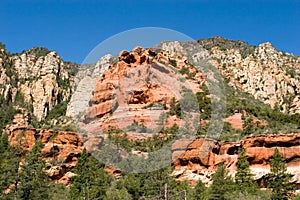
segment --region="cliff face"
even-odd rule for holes
[[[108,68],[113,59],[113,55],[104,55],[96,64],[82,65],[81,64],[79,71],[76,75],[74,81],[74,92],[71,97],[67,110],[66,115],[74,118],[78,117],[85,112],[89,104],[89,100],[92,98],[93,90],[94,90],[98,80]]]
[[[210,56],[214,59],[213,63],[225,77],[229,79],[230,84],[241,90],[253,95],[253,97],[260,100],[274,108],[276,104],[281,111],[292,114],[295,113],[300,113],[300,62],[300,58],[284,52],[276,50],[269,42],[261,44],[257,47],[247,45],[245,42],[228,40],[220,37],[215,37],[208,39],[203,39],[198,41],[200,45],[201,45],[209,51]]]
[[[156,52],[150,49],[144,49],[140,47],[135,47],[132,52],[122,51],[118,57],[118,62],[111,64],[98,81],[93,92],[93,95],[89,102],[89,106],[84,117],[84,122],[87,123],[95,119],[99,119],[99,126],[105,129],[109,126],[116,126],[123,128],[129,125],[134,121],[141,122],[146,126],[152,128],[157,127],[156,121],[158,120],[160,115],[164,110],[163,105],[169,107],[172,98],[180,99],[182,95],[180,92],[182,87],[185,86],[195,92],[200,91],[200,87],[205,81],[204,75],[196,72],[195,75],[199,81],[192,80],[180,81],[180,77],[172,69],[171,60],[176,63],[176,68],[180,69],[186,67],[195,71],[194,67],[187,63],[187,59],[179,56],[173,56],[164,51]],[[151,109],[152,106],[156,108]]]
[[[12,146],[18,145],[26,152],[30,151],[34,145],[37,140],[43,141],[44,146],[41,152],[46,162],[46,171],[49,177],[53,180],[55,180],[67,186],[71,184],[71,177],[76,175],[70,171],[77,165],[78,159],[83,149],[83,141],[81,136],[79,133],[63,131],[48,130],[42,129],[29,128],[27,121],[28,119],[26,115],[22,114],[17,114],[14,119],[12,124],[6,129],[10,142]]]
[[[53,51],[49,51],[43,48],[34,48],[17,55],[9,55],[3,48],[0,53],[0,95],[4,95],[4,98],[14,102],[18,93],[22,94],[26,103],[32,105],[32,109],[33,114],[37,119],[39,121],[45,118],[47,114],[54,106],[63,101],[67,101],[71,94],[71,87],[72,81],[66,68],[67,67],[57,53]]]
[[[238,149],[242,147],[245,148],[249,163],[250,163],[250,168],[254,176],[254,179],[261,183],[264,181],[266,174],[270,172],[269,162],[273,155],[276,147],[286,160],[288,170],[293,176],[293,182],[300,185],[300,168],[299,170],[300,162],[300,134],[288,134],[284,135],[266,135],[249,137],[239,142],[233,143],[216,143],[213,141],[202,139],[191,141],[192,140],[176,141],[172,147],[173,164],[175,167],[174,175],[181,180],[187,180],[194,182],[201,179],[206,184],[210,184],[211,176],[219,163],[224,162],[231,175],[235,175],[236,166],[238,159]],[[213,147],[211,150],[207,149],[209,146]]]

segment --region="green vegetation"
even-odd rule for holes
[[[141,151],[146,152],[152,152],[162,148],[170,139],[173,139],[178,131],[179,127],[176,125],[171,126],[173,127],[163,129],[159,132],[165,135],[163,137],[157,134],[153,134],[153,136],[146,139],[140,140],[132,140],[128,139],[127,135],[125,130],[129,130],[134,131],[143,131],[140,133],[146,133],[147,130],[143,124],[139,124],[135,121],[133,124],[125,128],[124,129],[124,130],[115,128],[116,127],[109,127],[111,128],[107,131],[108,137],[108,138],[116,144],[130,152],[132,149]],[[153,132],[153,131],[148,129],[148,131]]]
[[[214,47],[218,47],[221,51],[225,51],[229,49],[238,49],[243,59],[247,57],[252,54],[253,56],[256,47],[254,46],[249,45],[243,41],[239,40],[238,41],[232,40],[231,40],[217,36],[212,38],[202,39],[198,40],[198,43],[204,47],[205,49],[210,50]]]
[[[74,177],[73,181],[73,185],[71,187],[67,198],[73,200],[78,199],[103,199],[110,184],[114,179],[104,171],[104,165],[102,164],[92,156],[89,156],[85,149],[82,153],[77,166],[74,172],[79,175]]]
[[[284,161],[276,148],[271,164],[271,172],[269,175],[269,189],[266,191],[260,191],[253,179],[249,169],[249,165],[244,149],[240,149],[236,175],[234,180],[229,174],[224,164],[220,164],[218,168],[212,177],[212,185],[206,188],[200,180],[195,187],[191,187],[187,182],[176,181],[174,177],[170,175],[173,170],[172,166],[150,172],[137,174],[122,172],[118,179],[108,174],[105,169],[105,165],[93,157],[84,149],[79,159],[78,164],[73,171],[77,175],[72,178],[72,185],[68,190],[65,186],[51,182],[45,173],[45,161],[42,160],[41,150],[43,146],[42,142],[37,141],[32,150],[26,154],[23,164],[20,166],[20,160],[25,152],[20,150],[19,146],[10,147],[7,134],[1,134],[0,141],[0,199],[66,199],[66,195],[69,200],[94,199],[130,199],[134,200],[147,199],[165,199],[165,198],[177,200],[185,199],[196,200],[237,200],[241,199],[258,200],[262,199],[273,200],[296,199],[300,197],[291,195],[291,191],[294,189],[290,183],[290,176],[286,171]],[[9,186],[9,192],[5,192]]]
[[[21,170],[19,176],[19,183],[17,187],[17,193],[19,198],[28,200],[33,199],[48,199],[49,197],[49,192],[50,194],[49,187],[48,176],[46,175],[44,171],[45,167],[45,161],[42,159],[41,150],[43,146],[43,142],[37,141],[30,152],[25,156],[25,158],[24,162],[21,166]]]
[[[15,184],[18,179],[18,168],[20,160],[20,157],[16,156],[14,151],[9,144],[8,137],[6,133],[1,133],[2,132],[0,129],[0,181],[0,199],[4,199],[6,196],[4,192],[8,187],[14,184]],[[16,193],[16,191],[13,187],[12,192],[7,195],[7,199],[12,198],[14,193]]]
[[[210,119],[211,115],[211,109],[212,111],[211,104],[211,100],[208,96],[208,93],[204,91],[205,92],[197,92],[196,95],[198,102],[199,109],[201,114],[201,119]],[[205,86],[201,87],[204,88],[204,87]]]
[[[132,124],[124,128],[124,132],[130,132],[145,133],[151,133],[154,131],[148,128],[142,123],[138,123],[138,122],[134,120]]]
[[[180,118],[181,118],[181,110],[180,103],[177,101],[176,100],[174,96],[171,100],[170,105],[170,109],[168,113],[167,114],[171,116],[175,115]]]
[[[177,67],[177,63],[176,60],[170,59],[169,58],[169,62],[173,67]]]
[[[67,70],[70,77],[74,77],[78,72],[79,71],[79,67],[78,64],[71,62],[64,62],[65,65],[62,67]]]
[[[165,110],[167,110],[167,108],[166,104],[163,104],[159,102],[157,103],[151,103],[148,105],[143,107],[143,109],[154,108],[159,107],[157,108],[161,107]]]
[[[241,193],[248,194],[255,194],[256,190],[257,192],[258,187],[253,178],[253,176],[250,171],[250,165],[248,161],[247,162],[247,158],[244,147],[243,149],[242,147],[240,150],[239,148],[239,159],[237,165],[237,172],[235,176],[235,183],[236,183],[238,187],[238,191]]]
[[[253,116],[249,115],[245,116],[243,112],[241,119],[243,120],[243,127],[242,134],[245,135],[249,135],[254,132],[255,129]]]
[[[1,41],[0,43],[0,49],[2,49],[6,50],[6,48],[5,43],[4,45]]]
[[[235,188],[234,187],[234,183],[233,179],[229,176],[225,166],[224,164],[221,164],[213,175],[212,178],[213,183],[212,184],[208,190],[208,193],[209,199],[214,200],[219,200],[227,199],[225,198],[227,194],[233,192]]]
[[[286,74],[290,76],[292,77],[290,78],[296,78],[297,75],[300,75],[296,73],[296,69],[290,67],[286,67]]]
[[[3,95],[0,95],[0,130],[1,130],[6,127],[7,124],[11,123],[14,117],[14,115],[18,113],[19,112],[15,109],[13,105],[9,99],[5,99]]]
[[[181,118],[182,111],[185,112],[191,112],[189,111],[195,112],[200,111],[201,119],[210,119],[211,111],[211,101],[209,97],[208,96],[209,93],[207,88],[205,85],[200,88],[204,91],[202,92],[198,92],[194,95],[191,90],[185,89],[183,91],[183,98],[178,101],[173,97],[170,102],[170,109],[168,113],[166,113],[170,116],[174,116],[175,115],[180,118]]]
[[[48,113],[47,118],[46,116],[46,121],[49,121],[53,119],[56,119],[61,116],[65,116],[67,109],[67,102],[65,101],[62,102],[53,107],[53,109],[51,109]]]
[[[232,115],[237,112],[242,113],[245,111],[246,113],[243,118],[245,120],[243,125],[246,129],[243,131],[243,135],[262,134],[268,134],[272,133],[276,134],[281,133],[286,133],[297,132],[298,125],[300,124],[300,114],[294,114],[290,115],[280,112],[279,109],[273,109],[268,105],[265,104],[259,100],[253,98],[250,94],[237,90],[235,90],[231,87],[225,84],[226,94],[226,106],[227,110],[226,115],[228,116]],[[260,120],[265,120],[267,123],[266,127],[259,124],[253,122],[253,117],[256,117]]]
[[[292,191],[295,189],[292,183],[290,183],[292,177],[291,174],[287,173],[287,168],[285,164],[285,161],[279,152],[277,148],[276,148],[274,152],[273,158],[271,159],[270,164],[271,168],[271,172],[269,175],[269,182],[268,186],[272,191],[271,199],[274,200],[288,200],[292,194]]]
[[[191,72],[189,68],[187,67],[183,67],[179,70],[178,71],[179,73],[183,75],[186,75],[186,78],[189,79],[194,79],[194,78],[196,74],[196,72]]]
[[[32,49],[22,51],[19,55],[20,55],[24,53],[28,54],[29,55],[35,55],[37,57],[46,56],[48,53],[52,52],[46,48],[42,47],[33,47],[35,48],[30,48]]]
[[[21,148],[22,142],[22,133],[19,139],[19,143],[13,146],[9,145],[8,137],[6,133],[1,133],[0,137],[0,199],[14,199],[18,200],[45,199],[56,199],[62,196],[55,193],[58,191],[62,193],[67,191],[66,187],[61,185],[57,185],[53,182],[51,182],[45,172],[45,162],[42,158],[41,150],[44,145],[39,141],[36,142],[31,151],[26,154]],[[21,158],[23,158],[22,164],[20,164]]]

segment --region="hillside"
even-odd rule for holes
[[[14,166],[21,166],[39,140],[44,144],[40,151],[40,157],[45,161],[44,170],[50,179],[57,183],[61,183],[71,188],[51,186],[63,193],[69,192],[69,199],[73,199],[76,195],[86,195],[81,189],[83,180],[92,182],[90,186],[85,186],[94,198],[107,195],[117,191],[134,199],[159,196],[165,189],[165,184],[169,184],[171,194],[191,191],[190,199],[197,199],[194,189],[189,184],[194,185],[202,181],[207,187],[213,183],[213,175],[222,162],[230,175],[235,175],[239,158],[239,149],[244,148],[255,180],[263,188],[267,186],[271,160],[276,147],[286,160],[288,172],[292,174],[291,182],[298,187],[300,182],[299,166],[300,120],[300,58],[275,49],[269,42],[256,46],[251,46],[242,41],[234,41],[218,37],[187,42],[165,41],[149,49],[137,47],[130,52],[122,51],[118,56],[106,55],[95,64],[81,65],[63,61],[56,52],[40,47],[30,49],[14,55],[7,52],[4,45],[0,45],[0,98],[1,106],[0,121],[2,148],[7,134],[11,147],[2,151],[3,155],[13,153],[19,159]],[[13,194],[18,183],[9,180],[1,193]],[[157,193],[146,187],[153,178],[159,192]],[[90,178],[98,175],[106,178],[107,182],[96,180]],[[269,198],[268,191],[252,198]],[[93,172],[81,173],[92,166],[96,167]],[[113,180],[119,184],[130,181],[126,186],[115,186]],[[13,177],[21,172],[17,171],[11,172]],[[106,188],[99,189],[99,184]],[[55,195],[50,192],[51,199]]]

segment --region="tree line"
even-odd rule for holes
[[[115,200],[166,199],[174,200],[181,199],[201,200],[256,199],[284,200],[300,198],[294,195],[294,185],[290,182],[292,177],[287,171],[284,159],[276,148],[273,156],[270,162],[271,169],[267,179],[268,182],[266,191],[260,189],[258,184],[255,182],[251,173],[245,150],[242,147],[239,152],[239,159],[237,165],[237,170],[234,178],[229,175],[225,165],[221,163],[212,177],[212,184],[207,188],[200,180],[195,186],[191,186],[188,182],[182,181],[176,181],[174,177],[170,175],[173,170],[172,166],[152,172],[138,174],[122,172],[119,178],[114,177],[105,171],[105,165],[91,155],[84,149],[79,159],[78,164],[74,171],[78,175],[73,178],[71,187],[67,188],[50,180],[45,171],[46,166],[41,153],[43,146],[42,142],[37,141],[31,151],[26,153],[17,145],[12,147],[9,143],[7,133],[1,133],[0,144],[0,199],[20,199],[24,200],[41,199],[63,199],[90,200],[94,199]]]

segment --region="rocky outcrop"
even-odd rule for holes
[[[300,105],[299,101],[300,89],[300,58],[277,50],[268,42],[261,44],[257,47],[247,45],[245,42],[228,40],[220,37],[214,37],[214,38],[199,40],[199,43],[209,50],[211,58],[214,59],[213,64],[218,67],[219,71],[229,80],[231,85],[250,94],[255,98],[260,100],[274,108],[276,104],[281,111],[292,114],[296,113],[300,113]]]
[[[283,112],[291,114],[300,113],[300,95],[300,57],[295,56],[277,50],[269,43],[260,44],[258,47],[249,45],[242,41],[236,41],[225,39],[218,36],[212,38],[198,40],[199,45],[198,46],[190,42],[178,42],[174,41],[170,42],[163,42],[156,46],[158,48],[163,49],[173,54],[181,54],[189,56],[193,58],[194,56],[203,58],[209,60],[211,64],[217,67],[219,71],[225,78],[229,80],[229,84],[233,87],[251,94],[255,98],[260,100],[269,105],[273,108],[277,105],[279,109]]]
[[[4,51],[1,52],[0,73],[0,95],[3,95],[7,99],[13,102],[16,100],[17,93],[20,93],[24,98],[25,102],[32,106],[34,116],[40,121],[46,117],[48,112],[56,105],[63,101],[65,101],[71,96],[71,86],[69,74],[63,61],[56,52],[41,48],[34,48],[19,54],[11,56]]]
[[[125,127],[131,124],[134,120],[152,128],[156,126],[156,122],[164,109],[162,104],[169,108],[170,100],[174,97],[179,100],[182,96],[181,92],[183,87],[189,88],[195,92],[200,91],[200,87],[205,81],[204,75],[195,73],[200,81],[191,80],[182,80],[183,76],[178,73],[174,69],[180,70],[185,67],[191,69],[191,71],[196,71],[192,65],[188,64],[187,59],[181,56],[175,55],[171,55],[164,51],[154,51],[151,49],[144,49],[140,47],[135,47],[132,52],[122,51],[118,56],[118,62],[111,64],[98,81],[93,92],[93,95],[89,102],[89,107],[84,117],[84,122],[87,123],[91,120],[100,118],[100,127],[105,129],[109,126],[117,126],[121,128]],[[158,108],[155,104],[160,105]]]
[[[187,180],[194,182],[201,180],[206,184],[210,184],[212,174],[213,174],[219,163],[224,163],[229,171],[230,174],[234,176],[238,159],[238,149],[242,147],[246,149],[247,158],[250,164],[250,168],[256,180],[261,183],[263,182],[270,170],[269,162],[273,155],[276,147],[285,159],[288,170],[293,176],[293,182],[300,185],[300,172],[299,168],[300,164],[300,134],[287,134],[285,135],[265,135],[249,137],[239,142],[233,143],[219,143],[209,140],[202,139],[191,141],[192,140],[176,141],[172,147],[173,165],[175,166],[174,175],[181,180]]]
[[[69,102],[67,110],[66,115],[74,118],[78,117],[85,112],[89,105],[89,101],[92,97],[93,93],[93,89],[94,90],[98,80],[109,67],[110,64],[113,60],[113,56],[108,54],[108,55],[103,56],[96,64],[85,65],[81,65],[81,66],[78,73],[77,73],[75,77],[74,92]]]
[[[26,115],[21,114],[17,114],[14,119],[12,125],[8,126],[6,130],[7,132],[12,146],[19,145],[23,150],[27,152],[31,150],[37,140],[43,142],[44,146],[41,152],[46,162],[46,170],[49,177],[53,180],[55,180],[68,186],[71,182],[71,177],[75,175],[70,171],[77,165],[78,159],[83,149],[83,142],[82,137],[78,133],[72,132],[49,130],[29,128],[27,122],[28,119]]]

